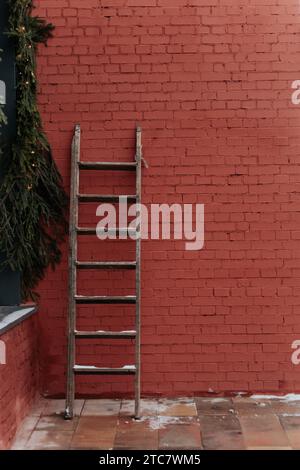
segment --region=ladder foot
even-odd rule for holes
[[[73,412],[72,414],[68,408],[67,408],[64,413],[64,419],[67,420],[72,420],[73,418]]]

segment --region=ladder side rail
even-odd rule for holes
[[[76,303],[75,299],[77,287],[77,274],[75,265],[77,258],[77,237],[76,228],[78,225],[78,203],[77,196],[79,193],[79,171],[81,130],[79,124],[76,124],[72,144],[71,182],[70,195],[70,207],[69,230],[69,259],[68,263],[69,275],[69,288],[68,311],[68,348],[67,381],[66,407],[65,410],[65,419],[72,419],[74,412],[75,386],[74,366],[75,364],[75,341],[76,319]]]
[[[136,206],[137,208],[136,215],[138,223],[136,229],[136,334],[135,357],[136,374],[135,377],[135,418],[140,419],[140,406],[141,384],[141,306],[141,214],[141,179],[142,157],[142,129],[137,126],[136,135],[136,161],[137,165],[136,172]]]

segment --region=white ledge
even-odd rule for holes
[[[0,336],[29,317],[37,311],[37,306],[32,304],[16,306],[0,306]]]

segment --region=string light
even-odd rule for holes
[[[11,148],[11,158],[6,172],[1,182],[0,189],[0,226],[8,229],[1,231],[0,244],[0,252],[5,255],[5,261],[0,261],[0,269],[10,265],[13,269],[22,273],[22,295],[24,300],[35,295],[34,290],[39,281],[44,277],[47,266],[57,264],[60,260],[59,243],[67,232],[66,212],[67,208],[67,197],[62,185],[62,181],[52,156],[50,148],[42,128],[37,102],[36,67],[35,50],[39,43],[46,43],[54,27],[41,19],[31,15],[33,4],[33,0],[7,0],[10,8],[9,29],[8,35],[15,44],[16,55],[17,107],[16,135],[14,144]],[[24,199],[30,192],[30,196],[24,205]],[[26,220],[25,224],[20,224],[20,220]]]

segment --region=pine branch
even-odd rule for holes
[[[67,230],[66,214],[67,206],[67,197],[63,187],[62,180],[52,156],[51,150],[46,136],[43,131],[41,119],[37,104],[36,55],[37,48],[40,43],[46,44],[52,33],[53,27],[40,18],[32,16],[32,0],[9,0],[10,13],[8,34],[14,42],[16,51],[17,79],[17,113],[16,138],[10,149],[11,156],[8,167],[0,187],[0,251],[6,255],[6,259],[0,266],[0,270],[7,266],[22,273],[22,291],[23,299],[36,297],[34,290],[49,266],[53,267],[62,260],[59,244],[64,238]],[[0,157],[0,164],[4,162],[4,153]],[[0,119],[4,117],[0,110]]]

